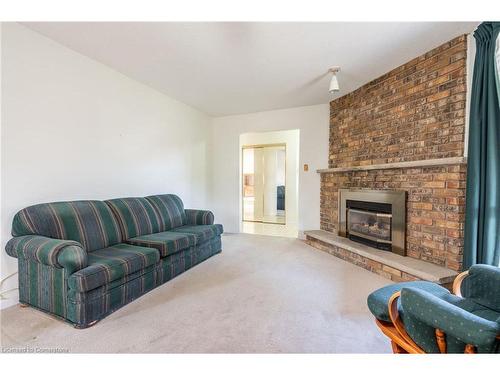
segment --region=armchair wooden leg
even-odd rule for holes
[[[439,329],[435,329],[435,334],[438,347],[440,351],[440,353],[446,353],[447,351],[446,339],[446,335],[443,331]]]
[[[394,354],[408,354],[408,352],[406,351],[400,346],[395,342],[391,340],[391,344],[392,348]]]
[[[476,353],[476,349],[474,345],[470,344],[468,344],[465,346],[465,350],[464,353],[467,354],[474,354]]]
[[[435,330],[437,344],[440,351],[440,353],[447,353],[446,335],[442,330],[438,329]],[[475,354],[476,350],[475,346],[471,344],[467,344],[465,347],[464,353],[467,354]]]

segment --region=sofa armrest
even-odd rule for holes
[[[57,268],[65,268],[70,274],[78,270],[86,267],[88,262],[87,257],[87,253],[81,244],[75,241],[55,239],[36,235],[27,235],[25,236],[15,237],[9,240],[6,245],[6,250],[9,255],[17,258],[21,258]]]
[[[186,209],[185,208],[185,212],[187,219],[187,224],[190,225],[210,225],[214,223],[214,214],[210,211],[206,210]]]
[[[495,342],[497,336],[500,332],[500,323],[487,320],[471,313],[437,297],[425,291],[414,288],[403,288],[401,292],[401,304],[404,314],[410,315],[429,326],[440,330],[457,338],[464,343],[476,346],[483,346],[492,347]]]

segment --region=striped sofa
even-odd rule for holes
[[[5,249],[9,255],[18,258],[20,302],[60,317],[74,324],[78,328],[86,328],[121,307],[215,254],[221,252],[222,225],[214,223],[214,217],[211,211],[185,209],[182,200],[176,195],[167,194],[136,198],[121,198],[104,201],[90,200],[39,204],[22,209],[14,217],[12,231],[13,238],[8,241]]]

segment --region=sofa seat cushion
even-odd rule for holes
[[[372,314],[378,319],[383,321],[390,322],[388,307],[389,300],[392,295],[406,287],[412,287],[426,291],[438,297],[445,299],[450,295],[449,291],[437,284],[426,281],[412,281],[410,282],[404,282],[388,285],[373,292],[369,295],[367,301],[368,307]],[[401,313],[401,309],[399,306],[399,310]],[[400,302],[397,303],[400,307]]]
[[[195,235],[196,240],[196,244],[199,244],[219,235],[223,233],[223,228],[221,224],[215,224],[211,225],[186,225],[179,227],[173,229],[174,232],[186,233]]]
[[[195,245],[196,239],[195,235],[191,233],[185,233],[170,231],[161,232],[137,237],[132,238],[126,241],[130,244],[145,247],[154,248],[158,250],[162,258],[176,253],[180,251]]]
[[[161,265],[161,259],[158,264],[152,265],[141,270],[128,275],[101,286],[88,291],[80,291],[72,289],[68,289],[68,300],[72,303],[91,303],[96,300],[102,299],[107,294],[114,294],[121,287],[128,284],[127,288],[127,292],[131,292],[133,288],[146,289],[150,289],[149,286],[156,285],[156,276],[159,265]],[[134,284],[140,280],[141,285]]]
[[[68,283],[70,288],[80,292],[89,291],[102,286],[153,265],[159,262],[160,256],[158,250],[146,247],[141,247],[123,243],[91,252],[88,255],[88,267],[82,269],[72,274],[68,279]]]

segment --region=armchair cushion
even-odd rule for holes
[[[483,264],[479,265],[473,265],[469,270],[469,274],[463,281],[461,287],[462,296],[490,309],[500,312],[500,268]]]
[[[449,336],[457,339],[463,343],[476,345],[483,352],[494,352],[496,337],[500,332],[500,323],[494,320],[492,321],[481,317],[422,289],[407,287],[401,290],[401,305],[404,312],[403,320],[408,334],[427,352],[436,352],[436,347],[434,331],[437,327],[446,333],[448,343],[450,340]],[[499,318],[500,314],[495,317]]]
[[[130,245],[122,243],[110,247],[94,251],[88,254],[88,267],[84,268],[73,274],[68,278],[68,284],[70,288],[80,292],[88,291],[107,284],[113,281],[142,270],[157,263],[160,259],[159,252],[155,249]]]
[[[185,211],[187,219],[187,225],[212,225],[214,222],[214,215],[211,211],[205,210],[186,209]]]
[[[448,290],[435,283],[424,281],[413,281],[409,282],[404,282],[388,285],[373,292],[369,295],[367,301],[368,307],[372,314],[378,319],[383,321],[390,322],[388,307],[389,300],[392,295],[406,287],[414,287],[428,292],[441,297],[449,294]],[[402,312],[398,301],[399,310],[401,314]]]
[[[55,239],[36,235],[24,235],[26,236],[15,237],[9,240],[6,246],[6,250],[9,255],[14,257],[18,257],[46,265],[58,268],[65,268],[70,274],[87,266],[87,254],[80,243],[75,241]]]
[[[197,244],[201,243],[210,239],[223,233],[223,228],[221,224],[217,224],[213,225],[187,225],[176,228],[171,231],[182,233],[186,233],[195,235],[196,243]]]
[[[126,240],[130,244],[145,247],[155,248],[159,251],[161,257],[165,257],[171,255],[194,245],[196,239],[194,234],[169,231],[166,231],[137,237]]]

